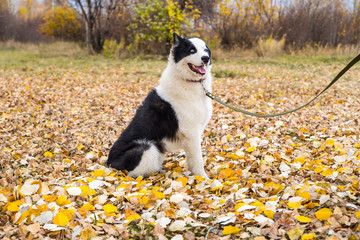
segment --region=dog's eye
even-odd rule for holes
[[[193,53],[191,54],[196,53],[196,49],[195,48],[191,48],[190,51],[190,53]]]

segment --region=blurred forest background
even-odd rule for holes
[[[58,40],[76,42],[82,46],[86,46],[94,52],[101,52],[110,57],[114,57],[133,53],[156,54],[166,54],[171,44],[173,30],[185,36],[200,36],[213,48],[218,48],[231,50],[235,48],[240,49],[258,48],[258,55],[262,54],[261,46],[271,45],[267,48],[279,48],[283,50],[300,50],[306,48],[315,48],[324,47],[337,48],[351,45],[353,49],[359,49],[360,41],[360,0],[183,0],[0,0],[0,41],[30,42],[35,43],[56,41]]]

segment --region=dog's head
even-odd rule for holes
[[[175,67],[180,71],[185,80],[193,82],[197,82],[202,81],[210,74],[211,66],[211,51],[207,46],[204,41],[198,38],[184,38],[174,33],[173,36],[174,39],[172,48],[170,54],[170,61],[173,61],[175,63]]]

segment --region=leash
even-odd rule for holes
[[[341,78],[350,68],[358,62],[360,61],[360,54],[357,56],[342,69],[329,84],[325,87],[323,91],[316,95],[315,97],[305,104],[292,110],[287,111],[285,112],[273,114],[265,114],[255,113],[240,109],[230,105],[221,100],[215,96],[205,88],[202,82],[201,83],[205,93],[208,97],[229,108],[235,111],[240,112],[244,114],[253,116],[258,117],[264,117],[262,118],[269,117],[275,117],[280,116],[294,112],[303,108],[307,106],[315,100],[327,90]]]

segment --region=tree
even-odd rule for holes
[[[111,27],[112,29],[111,22],[115,17],[121,3],[123,3],[123,0],[72,0],[77,6],[80,10],[85,23],[86,35],[86,40],[88,47],[90,47],[96,52],[100,52],[102,51],[105,39],[110,35]]]
[[[144,0],[134,6],[134,23],[129,26],[134,31],[134,38],[133,45],[140,45],[134,47],[139,47],[149,53],[158,53],[162,54],[167,53],[172,39],[172,33],[176,32],[187,35],[191,32],[191,35],[197,35],[197,30],[193,23],[200,17],[200,12],[192,5],[192,1],[188,1],[183,10],[176,1],[168,0],[165,2],[162,0]]]
[[[13,17],[9,10],[10,8],[10,0],[2,0],[4,1],[0,1],[0,40],[5,40],[9,38],[9,26],[13,21]]]
[[[79,29],[80,29],[81,25],[77,18],[77,12],[73,9],[67,6],[60,6],[49,10],[45,15],[43,19],[45,21],[40,27],[41,32],[45,35],[53,37],[64,40],[74,40],[77,38]]]
[[[278,25],[278,35],[282,36],[286,35],[286,45],[293,45],[294,47],[301,48],[308,45],[317,46],[321,45],[323,46],[327,45],[332,47],[336,46],[340,43],[346,43],[344,37],[346,25],[351,25],[346,23],[346,16],[349,16],[348,12],[346,8],[346,4],[344,0],[302,0],[300,1],[293,1],[288,4],[282,14],[280,15]]]
[[[235,45],[239,45],[243,47],[251,47],[253,43],[265,34],[271,35],[273,30],[274,24],[277,21],[278,13],[280,9],[274,0],[221,0],[218,5],[218,12],[216,16],[217,21],[214,22],[214,27],[220,36],[222,45],[226,47],[230,47]]]

